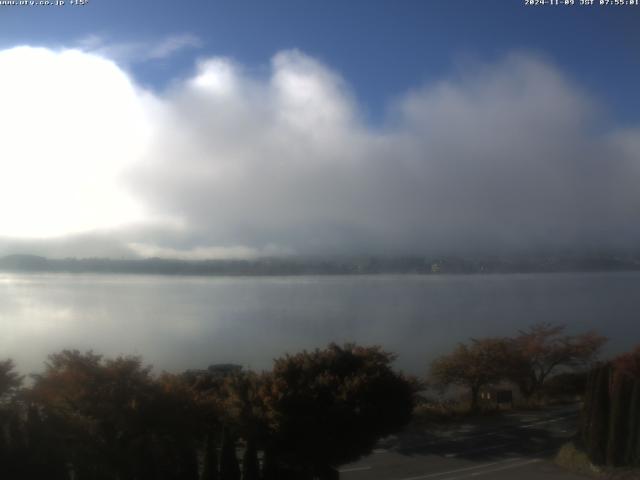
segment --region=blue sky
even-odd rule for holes
[[[637,249],[640,239],[640,6],[525,6],[521,0],[368,0],[156,1],[90,0],[80,7],[67,1],[65,6],[0,6],[0,131],[12,133],[0,141],[0,165],[3,174],[0,201],[0,253],[35,253],[53,256],[157,256],[191,258],[247,257],[298,254],[392,254]]]
[[[526,50],[546,57],[575,79],[578,86],[593,91],[619,122],[635,121],[640,110],[640,53],[640,7],[565,7],[561,6],[525,7],[522,0],[375,0],[324,1],[316,0],[158,1],[90,0],[86,6],[44,7],[6,7],[0,10],[0,46],[6,47],[18,44],[72,46],[91,35],[99,35],[107,43],[159,42],[168,36],[190,34],[201,42],[199,48],[187,49],[163,61],[133,63],[130,67],[140,82],[161,90],[176,76],[187,76],[193,69],[194,59],[209,55],[228,56],[259,72],[266,67],[273,54],[284,49],[297,48],[334,68],[345,78],[370,120],[379,121],[389,101],[409,89],[438,79],[461,63],[493,61],[514,50]]]

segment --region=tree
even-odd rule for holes
[[[623,460],[624,465],[640,465],[640,345],[630,352],[620,355],[613,362],[621,377],[628,381],[632,382],[628,411],[628,417],[624,420],[627,427],[627,433],[626,444],[624,447],[625,454]]]
[[[115,359],[105,359],[91,352],[82,352],[66,350],[50,356],[44,374],[36,376],[30,396],[31,400],[41,407],[46,418],[57,420],[62,427],[58,434],[70,444],[72,461],[78,477],[86,476],[98,478],[108,478],[111,474],[127,478],[137,467],[136,463],[139,459],[138,448],[153,422],[148,422],[149,407],[158,391],[150,374],[150,367],[144,367],[138,357],[119,357]]]
[[[44,373],[37,376],[28,398],[40,408],[46,421],[57,421],[59,442],[69,446],[68,456],[76,478],[110,479],[115,478],[155,478],[156,473],[170,478],[197,479],[196,441],[200,432],[198,410],[188,385],[180,377],[166,374],[158,379],[151,375],[151,368],[143,365],[139,357],[120,357],[113,359],[105,359],[91,352],[84,353],[68,350],[50,356]]]
[[[0,403],[14,394],[20,387],[22,383],[23,377],[19,375],[15,372],[15,365],[11,359],[0,361]]]
[[[620,356],[614,360],[596,368],[590,372],[582,419],[581,431],[585,446],[590,459],[593,463],[614,466],[640,466],[640,379],[637,375],[638,356],[640,349],[636,347],[634,351]]]
[[[204,459],[203,464],[202,480],[219,480],[218,469],[218,460],[214,436],[211,432],[206,438]]]
[[[610,392],[611,398],[611,409],[610,413],[608,439],[606,455],[606,461],[607,465],[616,466],[624,465],[626,454],[627,443],[631,432],[629,428],[629,419],[633,390],[633,380],[626,375],[617,372],[613,377],[612,388]]]
[[[267,441],[269,427],[268,426],[267,412],[262,395],[262,389],[264,385],[266,376],[249,371],[238,371],[230,375],[226,376],[217,396],[222,410],[222,421],[240,437],[249,443],[264,445]]]
[[[220,464],[220,480],[240,480],[240,469],[236,453],[236,442],[229,430],[225,429],[222,442]]]
[[[588,371],[581,370],[577,371],[563,372],[549,377],[546,381],[542,391],[546,397],[556,398],[565,396],[570,397],[580,397],[584,395],[587,388],[587,383]]]
[[[522,332],[512,340],[509,378],[517,385],[525,398],[529,398],[540,391],[546,379],[555,371],[561,368],[568,368],[583,367],[594,361],[605,342],[606,338],[594,332],[589,332],[574,336],[564,335],[565,326],[559,325],[554,325],[547,323],[539,323]]]
[[[640,462],[640,456],[637,455],[640,448],[640,381],[636,380],[633,384],[633,389],[631,395],[629,409],[630,414],[628,420],[629,432],[625,448],[624,464],[629,465],[638,465]]]
[[[586,412],[585,419],[585,424],[583,428],[584,439],[588,455],[592,462],[599,464],[603,464],[606,459],[607,444],[609,428],[610,400],[609,394],[611,371],[611,366],[607,364],[599,367],[592,374],[591,388],[588,394],[588,399],[589,411]]]
[[[255,440],[251,439],[247,441],[245,451],[243,457],[242,467],[243,475],[243,480],[259,480],[260,476],[260,471],[256,445]]]
[[[379,438],[386,436],[402,428],[410,419],[414,405],[417,382],[393,371],[391,364],[395,357],[377,347],[360,347],[350,343],[342,346],[331,344],[325,349],[285,356],[275,360],[272,373],[265,381],[262,391],[273,436],[268,451],[276,454],[279,465],[298,471],[298,477],[303,478],[325,475],[329,467],[352,461],[370,452]]]
[[[274,451],[272,446],[267,446],[264,451],[262,466],[262,480],[278,480],[278,471],[277,462],[275,456]]]
[[[614,362],[616,367],[620,372],[633,378],[640,381],[640,345],[635,347],[632,351],[621,355],[616,358]]]
[[[66,480],[68,476],[65,453],[56,438],[56,425],[43,419],[38,408],[32,404],[26,410],[26,416],[23,426],[27,446],[22,475],[25,478],[45,478],[53,480]]]
[[[229,371],[225,374],[223,384],[219,391],[218,398],[223,411],[222,417],[226,427],[227,437],[231,437],[232,431],[241,438],[245,440],[245,448],[242,463],[242,480],[258,480],[260,473],[258,457],[258,444],[267,444],[268,426],[266,411],[261,393],[264,377],[253,372],[239,370]],[[235,460],[235,449],[233,453]],[[235,461],[230,463],[238,464]]]
[[[460,343],[452,353],[440,357],[431,364],[430,377],[438,384],[445,386],[458,385],[469,389],[471,402],[471,410],[477,410],[480,389],[502,380],[507,374],[506,366],[510,356],[510,345],[507,339],[501,338],[487,338],[485,339],[472,339],[469,345]]]
[[[12,360],[8,359],[0,362],[0,476],[11,479],[23,477],[21,469],[25,466],[27,452],[23,440],[23,435],[19,428],[19,414],[13,401],[16,393],[22,383],[22,377],[17,374]]]

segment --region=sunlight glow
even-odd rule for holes
[[[124,189],[121,177],[128,167],[134,164],[147,147],[151,134],[145,106],[150,96],[138,91],[123,71],[110,60],[75,50],[54,51],[42,48],[19,47],[0,51],[0,71],[2,75],[2,87],[0,91],[0,130],[3,134],[0,144],[0,236],[41,237],[115,227],[143,219],[143,210]]]

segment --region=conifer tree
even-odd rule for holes
[[[219,480],[219,475],[218,469],[219,467],[214,434],[210,432],[206,439],[205,448],[204,464],[203,469],[202,480]]]
[[[595,389],[597,375],[599,370],[596,368],[592,368],[588,374],[583,406],[581,414],[580,430],[579,433],[584,445],[588,445],[588,440],[590,433],[591,424],[593,415],[593,409],[594,387]]]
[[[181,445],[179,446],[178,459],[179,462],[180,480],[198,480],[199,477],[198,472],[198,462],[196,449],[188,439],[182,439]]]
[[[220,480],[240,480],[240,470],[236,454],[235,441],[227,428],[225,430],[223,436],[220,464]]]
[[[606,459],[606,449],[608,433],[609,405],[609,384],[611,365],[604,365],[598,369],[594,383],[594,387],[592,391],[592,413],[586,445],[588,455],[591,461],[596,464],[603,464]]]
[[[260,476],[256,445],[254,440],[250,439],[247,442],[246,448],[243,457],[243,474],[242,476],[243,480],[259,480]]]
[[[28,467],[31,478],[46,478],[52,480],[56,480],[65,479],[67,475],[65,463],[64,459],[61,454],[58,442],[48,425],[44,422],[40,413],[36,407],[32,405],[28,408],[25,424],[25,430],[26,440],[28,447]]]
[[[264,454],[262,468],[262,480],[277,480],[278,476],[277,471],[277,464],[273,448],[268,447],[264,449]]]
[[[618,373],[614,378],[614,383],[611,398],[611,410],[609,422],[609,427],[606,458],[607,465],[616,466],[620,466],[624,464],[625,450],[629,431],[628,424],[629,407],[631,398],[632,382],[628,376]]]
[[[625,448],[624,464],[630,466],[640,464],[640,459],[636,455],[638,442],[640,444],[640,380],[635,380],[633,383],[629,407],[628,430],[627,440]]]

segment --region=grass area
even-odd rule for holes
[[[506,410],[499,410],[495,408],[482,408],[475,411],[471,411],[468,402],[448,400],[425,400],[414,409],[412,423],[416,426],[423,426],[449,424],[472,419],[498,416]]]
[[[589,476],[596,479],[609,480],[636,480],[640,479],[640,469],[600,467],[592,464],[584,451],[573,442],[569,442],[562,446],[556,456],[555,460],[556,464],[563,468],[572,472]]]
[[[577,447],[572,441],[563,445],[558,452],[555,459],[555,463],[564,468],[573,472],[588,475],[595,477],[601,477],[602,473],[601,468],[592,465],[586,453]]]

